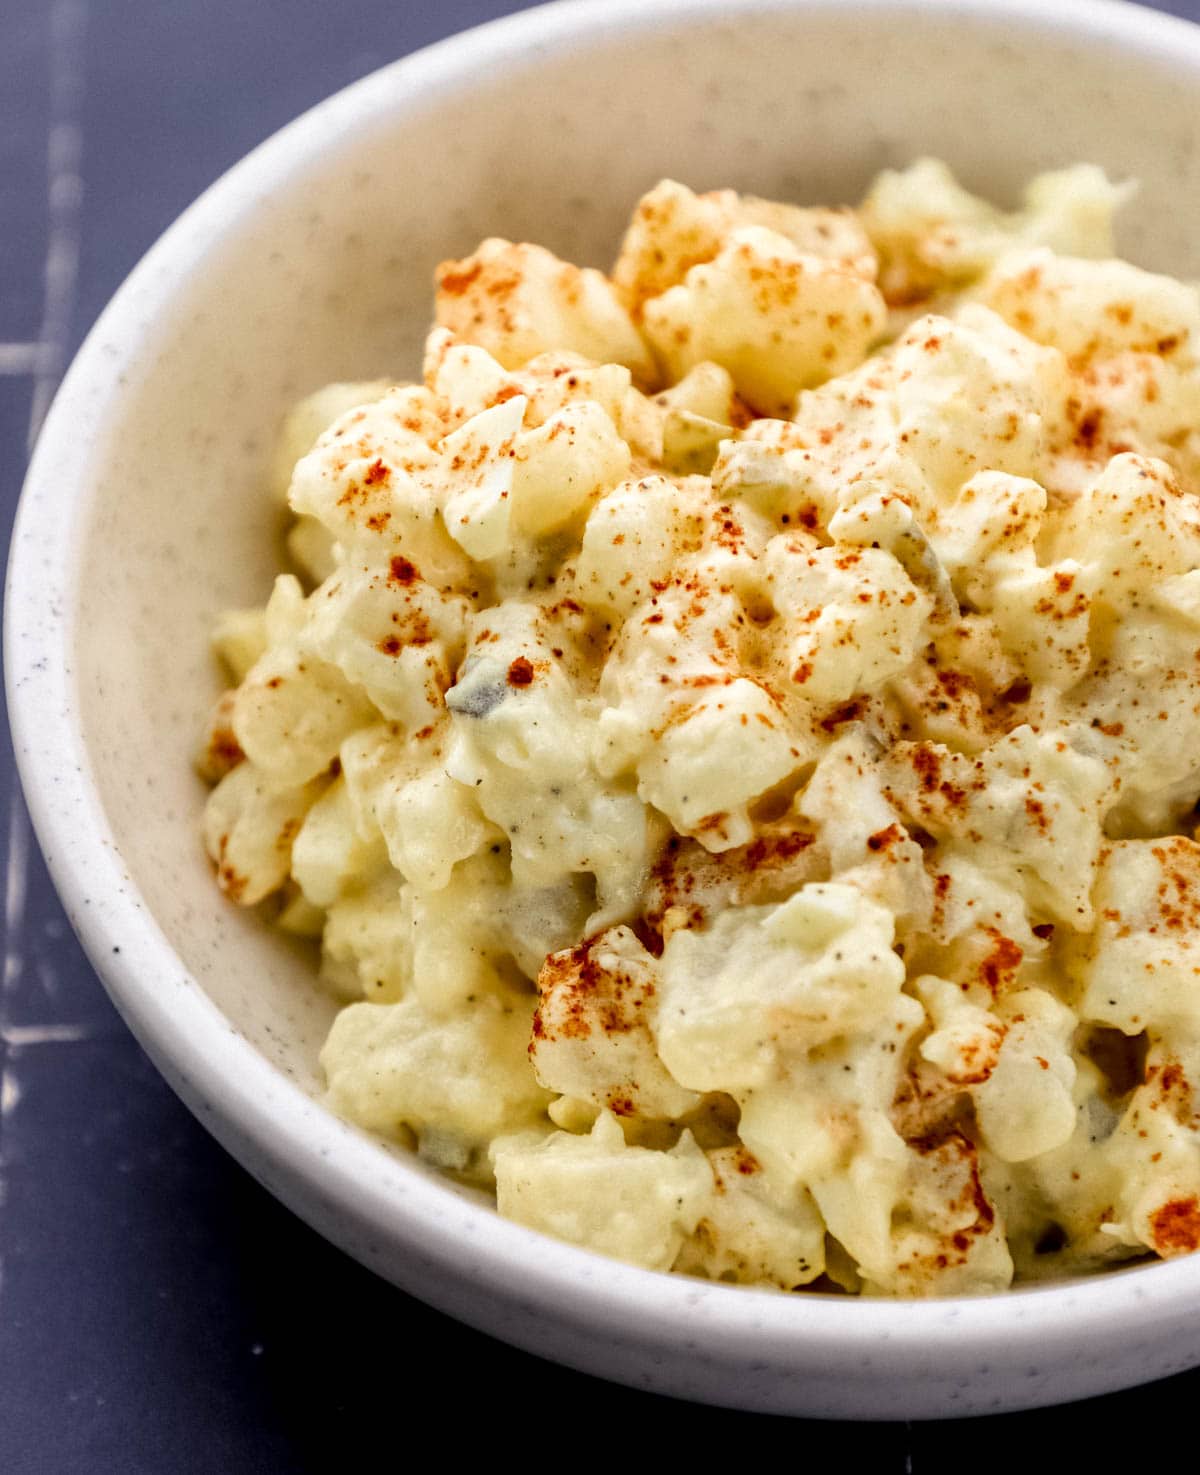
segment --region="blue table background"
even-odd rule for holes
[[[483,1448],[539,1466],[641,1453],[646,1439],[667,1438],[682,1454],[721,1435],[738,1435],[752,1458],[830,1459],[873,1475],[958,1469],[985,1451],[1043,1468],[1038,1451],[1069,1450],[1083,1462],[1128,1428],[1147,1450],[1187,1447],[1200,1373],[1073,1407],[954,1425],[820,1425],[694,1407],[601,1383],[510,1349],[441,1317],[350,1262],[268,1197],[198,1126],[161,1081],[118,1019],[68,928],[31,837],[5,737],[0,739],[0,846],[5,854],[0,995],[0,1471],[5,1475],[153,1475],[340,1470],[417,1455]],[[522,5],[487,0],[0,0],[0,538],[6,544],[28,449],[63,367],[111,293],[148,246],[190,200],[253,145],[320,98],[402,53]],[[1200,0],[1161,6],[1200,20]]]

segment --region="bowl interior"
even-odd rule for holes
[[[75,522],[64,539],[71,566],[66,630],[87,757],[121,858],[157,925],[231,1026],[311,1094],[320,1090],[315,1058],[333,1008],[312,984],[308,959],[219,897],[197,835],[203,791],[189,764],[205,713],[219,686],[207,639],[217,611],[263,601],[277,566],[277,513],[261,483],[280,415],[298,396],[331,379],[418,374],[434,264],[492,234],[536,240],[579,262],[608,263],[632,201],[664,173],[700,188],[728,185],[799,202],[854,201],[877,169],[929,152],[946,158],[968,185],[1007,202],[1034,171],[1087,159],[1142,185],[1121,226],[1123,252],[1151,267],[1200,276],[1200,125],[1196,73],[1151,43],[1140,52],[1098,27],[1090,41],[1035,8],[876,4],[634,6],[592,6],[588,26],[567,36],[561,7],[529,15],[376,76],[262,151],[179,224],[101,327],[68,391],[100,427],[79,469]],[[1080,20],[1088,7],[1065,6],[1059,18]]]

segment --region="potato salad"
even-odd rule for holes
[[[973,1294],[1200,1246],[1200,292],[1115,258],[1111,221],[1129,190],[1086,164],[1037,177],[1011,212],[972,196],[936,160],[881,174],[857,209],[804,207],[662,181],[636,204],[611,274],[566,263],[539,245],[494,238],[440,268],[421,382],[331,384],[302,402],[285,422],[273,478],[289,509],[288,560],[263,608],[224,614],[215,641],[230,680],[203,741],[204,839],[226,896],[319,945],[321,978],[341,1003],[321,1058],[331,1108],[463,1181],[492,1189],[501,1215],[638,1266],[764,1287],[894,1296]]]

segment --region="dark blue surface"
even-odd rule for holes
[[[0,749],[0,842],[6,857],[5,962],[0,994],[0,1475],[180,1475],[184,1472],[336,1471],[423,1457],[488,1450],[538,1467],[567,1468],[605,1456],[636,1460],[657,1435],[687,1457],[697,1440],[739,1435],[750,1458],[815,1460],[871,1475],[979,1468],[981,1450],[1001,1460],[1092,1459],[1126,1429],[1148,1450],[1188,1436],[1200,1374],[1063,1410],[955,1425],[807,1425],[688,1406],[602,1384],[519,1353],[447,1321],[353,1265],[263,1193],[202,1131],[162,1083],[117,1018],[67,927],[29,835],[6,744]],[[0,543],[6,545],[30,431],[64,362],[119,282],[155,237],[204,186],[275,128],[346,82],[435,38],[521,6],[489,0],[193,0],[0,0]],[[1162,7],[1197,18],[1200,0],[1178,0]],[[82,143],[79,197],[71,161],[72,139]]]

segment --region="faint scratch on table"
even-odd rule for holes
[[[58,974],[54,964],[49,958],[40,956],[35,959],[35,970],[43,992],[47,999],[51,1001],[57,1001],[61,995],[61,989]]]
[[[19,939],[26,912],[28,884],[30,836],[29,821],[19,789],[14,784],[10,797],[5,861],[6,865],[4,915],[4,965],[0,985],[0,1212],[4,1208],[7,1183],[4,1125],[11,1117],[20,1098],[20,1089],[11,1063],[7,1058],[7,1041],[3,1038],[8,1014],[7,1003],[22,971],[22,955],[19,948]],[[0,1294],[3,1290],[3,1244],[0,1242]]]
[[[20,978],[23,970],[23,956],[20,945],[20,938],[25,915],[28,889],[30,834],[29,820],[20,791],[14,786],[10,799],[7,837],[4,920],[4,962],[2,980],[3,993],[10,994]],[[0,1021],[6,1016],[0,1000]]]
[[[78,275],[83,195],[82,159],[83,133],[81,124],[84,87],[84,43],[87,13],[83,0],[55,0],[49,11],[50,43],[49,131],[47,149],[47,182],[49,225],[44,265],[43,316],[38,336],[39,360],[34,379],[27,443],[31,450],[64,368]]]
[[[52,365],[52,356],[41,342],[0,342],[0,375],[22,376],[27,375],[36,375]]]
[[[78,1043],[95,1037],[95,1032],[91,1027],[81,1024],[62,1023],[42,1025],[16,1025],[6,1024],[0,1027],[0,1038],[10,1049],[21,1049],[33,1046],[68,1043]]]

